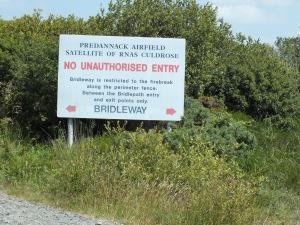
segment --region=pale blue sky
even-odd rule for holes
[[[278,36],[295,36],[300,34],[300,0],[210,0],[214,5],[218,7],[219,16],[224,18],[227,22],[231,24],[234,32],[242,32],[243,34],[251,36],[264,42],[273,43]],[[46,16],[50,13],[57,15],[61,15],[65,16],[71,14],[80,17],[87,18],[92,15],[96,15],[98,12],[101,4],[106,7],[108,0],[0,0],[0,16],[4,19],[10,19],[14,17],[19,17],[25,14],[31,14],[33,10],[38,8],[43,10],[43,15]],[[204,4],[209,1],[203,0],[199,0],[199,4]]]

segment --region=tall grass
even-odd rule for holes
[[[232,158],[220,156],[216,153],[215,145],[202,139],[204,135],[182,136],[183,141],[178,143],[174,152],[174,142],[169,142],[168,137],[163,131],[151,130],[147,132],[139,128],[136,132],[129,132],[122,129],[110,129],[100,137],[80,139],[70,150],[63,139],[56,139],[50,144],[31,144],[25,141],[20,141],[8,127],[3,125],[0,130],[0,182],[12,190],[26,189],[39,199],[43,198],[56,206],[74,210],[96,216],[120,220],[126,224],[150,225],[155,224],[185,225],[214,224],[222,225],[273,224],[298,224],[299,219],[300,198],[298,194],[299,188],[299,142],[297,130],[286,132],[265,124],[251,121],[239,115],[248,127],[257,135],[258,147]]]
[[[58,206],[81,211],[89,214],[111,218],[116,218],[127,224],[151,225],[156,224],[172,225],[213,224],[255,224],[258,215],[255,201],[258,190],[258,182],[254,180],[249,180],[233,161],[226,161],[216,156],[210,147],[202,143],[200,137],[195,137],[194,145],[180,147],[178,152],[171,151],[168,145],[164,143],[164,134],[153,130],[147,133],[142,130],[135,132],[111,131],[107,134],[93,139],[86,139],[79,142],[70,150],[59,138],[50,145],[26,145],[10,140],[10,145],[0,144],[0,171],[2,183],[17,187],[23,186],[30,187],[34,192],[39,193],[50,201]],[[5,139],[2,134],[1,139]]]
[[[255,122],[243,113],[234,113],[234,119],[241,120],[248,124],[248,128],[254,133],[257,138],[258,144],[259,147],[239,158],[237,160],[240,166],[246,173],[256,177],[264,176],[265,178],[264,186],[261,190],[258,197],[260,206],[267,217],[266,224],[290,224],[292,225],[300,223],[300,198],[299,194],[300,186],[300,122],[294,124],[294,128],[289,130],[280,129],[268,121],[260,122]]]

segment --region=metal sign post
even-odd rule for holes
[[[74,120],[72,118],[68,118],[68,145],[70,148],[73,144],[74,140]]]
[[[171,122],[167,122],[167,128],[168,132],[172,132]]]

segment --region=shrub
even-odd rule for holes
[[[261,119],[270,117],[288,124],[299,110],[297,106],[299,97],[296,74],[287,64],[282,62],[275,52],[270,47],[251,40],[247,41],[242,35],[235,37],[231,34],[230,26],[217,18],[217,10],[210,4],[200,5],[194,0],[169,1],[165,0],[152,0],[150,4],[141,0],[134,1],[118,0],[109,5],[107,10],[101,9],[99,14],[86,20],[70,16],[66,18],[53,16],[43,19],[38,11],[31,15],[6,21],[0,19],[0,54],[0,118],[9,117],[19,124],[24,134],[40,139],[54,137],[60,122],[55,113],[56,103],[58,44],[58,34],[85,34],[139,36],[185,38],[187,42],[185,88],[187,95],[196,98],[202,97],[203,102],[214,107],[213,99],[231,109],[244,111],[256,118]]]
[[[147,132],[140,130],[136,132],[119,131],[115,130],[102,137],[84,140],[77,144],[70,150],[58,140],[50,147],[35,146],[25,145],[13,145],[9,146],[10,157],[4,160],[0,167],[0,173],[6,183],[12,183],[16,185],[29,186],[36,192],[44,194],[52,199],[60,206],[85,210],[94,210],[93,213],[121,218],[128,224],[217,224],[251,224],[255,219],[255,196],[257,192],[257,182],[245,176],[235,163],[215,156],[211,148],[196,137],[192,145],[187,150],[184,146],[179,147],[177,154],[170,150],[168,146],[164,144],[164,135],[154,130]],[[4,149],[0,146],[1,155]]]
[[[226,65],[226,72],[215,78],[212,83],[207,87],[210,94],[219,96],[224,99],[225,105],[230,109],[245,112],[257,119],[272,118],[272,120],[287,125],[291,125],[299,110],[298,76],[296,71],[291,68],[277,56],[276,52],[269,46],[255,42],[251,40],[246,41],[240,37],[240,43],[235,46],[233,52],[236,52],[229,56],[225,63]]]
[[[201,141],[207,145],[212,147],[216,154],[220,155],[233,157],[245,154],[246,152],[254,149],[257,145],[255,135],[249,131],[243,122],[235,121],[228,113],[220,111],[215,112],[202,106],[198,100],[187,97],[185,101],[185,115],[182,121],[173,125],[174,128],[172,132],[166,134],[166,140],[174,151],[180,146],[186,146],[188,149],[190,145],[192,145],[196,137],[201,138]]]
[[[115,210],[127,220],[130,219],[140,224],[251,224],[254,203],[253,198],[256,192],[255,183],[246,179],[235,163],[226,161],[218,157],[214,156],[213,152],[209,147],[196,137],[193,143],[188,150],[183,146],[179,147],[178,152],[174,153],[164,143],[164,135],[153,130],[147,133],[142,130],[136,132],[114,131],[107,136],[94,140],[82,141],[63,157],[55,167],[55,173],[47,182],[52,193],[62,198],[72,199],[76,202],[83,201],[89,205],[95,201],[102,204],[100,208],[110,215]],[[103,204],[108,206],[105,210]]]

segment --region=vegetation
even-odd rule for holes
[[[246,38],[241,35],[234,36],[230,30],[230,26],[221,20],[217,19],[216,9],[209,5],[200,6],[193,0],[168,1],[162,0],[145,1],[139,0],[133,1],[119,0],[109,6],[107,11],[101,10],[97,16],[93,16],[86,20],[70,16],[66,18],[53,16],[43,19],[38,11],[32,15],[28,15],[8,21],[0,20],[0,75],[0,92],[1,118],[12,118],[14,122],[19,124],[24,134],[38,139],[55,138],[59,122],[55,112],[57,78],[58,42],[59,34],[83,34],[170,37],[180,37],[185,38],[187,42],[186,91],[187,95],[195,98],[212,97],[223,106],[233,110],[243,111],[257,119],[271,118],[275,121],[288,127],[292,124],[299,110],[298,73],[284,62],[271,47]]]
[[[293,67],[299,71],[300,71],[300,37],[298,36],[299,37],[282,38],[278,38],[276,42],[276,44],[277,50],[280,56],[292,67]]]
[[[108,123],[105,134],[100,137],[82,139],[71,150],[67,147],[64,138],[55,139],[51,144],[32,144],[16,137],[16,132],[11,130],[11,121],[2,120],[0,141],[0,182],[10,189],[11,193],[24,195],[32,199],[43,200],[53,205],[99,216],[120,220],[127,224],[262,224],[296,224],[300,218],[298,212],[300,201],[297,191],[300,187],[300,178],[299,131],[288,132],[279,130],[270,124],[258,123],[244,114],[239,113],[213,112],[202,107],[199,101],[187,98],[186,109],[187,114],[183,124],[173,124],[174,131],[170,133],[164,130],[151,130],[147,132],[140,128],[134,132],[125,131],[122,127],[113,128]],[[196,123],[200,112],[202,115],[201,124]]]
[[[7,21],[0,18],[0,183],[3,187],[39,200],[43,199],[51,204],[95,215],[121,220],[126,224],[181,224],[226,224],[230,225],[263,224],[297,224],[300,220],[299,216],[300,200],[299,196],[300,184],[300,123],[297,119],[299,112],[299,38],[278,38],[276,49],[241,35],[233,35],[228,24],[217,18],[216,9],[209,4],[202,6],[191,0],[170,1],[166,0],[116,0],[107,10],[101,9],[98,15],[85,20],[72,16],[66,18],[53,16],[42,18],[39,12]],[[173,131],[168,133],[160,122],[149,126],[134,126],[133,132],[126,130],[126,123],[94,121],[82,128],[81,137],[87,131],[93,135],[93,127],[101,127],[101,136],[82,138],[70,150],[65,143],[64,121],[56,118],[56,97],[58,46],[59,34],[75,34],[117,35],[163,37],[181,37],[187,39],[187,54],[185,115],[182,121],[171,124]]]

